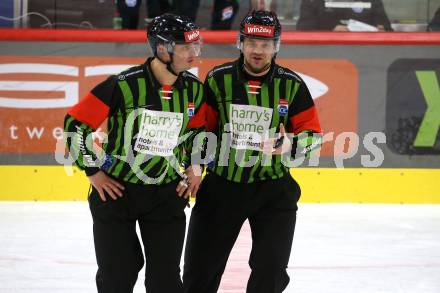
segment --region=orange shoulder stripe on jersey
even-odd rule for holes
[[[320,133],[322,132],[315,105],[312,107],[297,114],[289,118],[290,124],[288,130],[289,133],[297,134],[303,131],[308,130]]]
[[[109,106],[108,106],[94,95],[93,93],[89,92],[81,101],[71,108],[66,112],[77,120],[89,126],[94,129],[97,129],[107,117],[109,113]]]
[[[206,105],[206,120],[207,130],[209,131],[213,131],[217,129],[218,125],[218,112],[211,106],[207,104]]]

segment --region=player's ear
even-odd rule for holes
[[[157,49],[157,56],[162,60],[166,62],[170,60],[170,57],[168,53],[167,48],[165,44],[158,44]]]
[[[161,43],[157,45],[157,50],[158,54],[160,53],[162,54],[167,52],[167,50],[164,44]]]

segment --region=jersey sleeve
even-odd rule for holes
[[[301,80],[299,88],[292,98],[292,105],[289,106],[289,118],[287,127],[288,133],[293,134],[292,147],[292,157],[301,154],[308,156],[310,152],[320,147],[322,136],[322,131],[319,120],[317,110],[310,93],[304,81]]]
[[[219,113],[217,101],[217,97],[219,94],[219,90],[216,82],[213,76],[206,78],[204,85],[205,96],[206,104],[206,125],[207,131],[216,132],[218,129],[219,122],[218,119]]]
[[[117,83],[116,78],[112,76],[99,84],[84,96],[78,103],[68,110],[64,120],[64,128],[66,143],[70,156],[75,159],[75,164],[89,176],[94,174],[99,171],[100,164],[93,146],[93,142],[92,133],[104,122],[107,117],[115,111],[120,101],[120,96],[116,95]]]
[[[202,100],[199,111],[190,121],[188,128],[195,128],[194,126],[198,127],[188,140],[189,142],[185,144],[185,154],[183,158],[183,165],[187,166],[193,163],[199,164],[202,162],[191,162],[191,156],[208,159],[206,156],[211,156],[206,151],[207,146],[206,141],[200,141],[196,142],[197,148],[194,148],[194,140],[198,133],[202,131],[217,132],[218,128],[218,109],[215,96],[214,91],[218,90],[213,77],[212,76],[206,78],[205,82],[201,88],[200,99]],[[213,91],[212,87],[216,87]]]
[[[199,82],[195,83],[194,81],[193,86],[197,86],[197,88],[194,100],[194,115],[190,118],[186,128],[183,134],[184,136],[189,135],[186,139],[183,144],[184,148],[184,154],[182,159],[182,163],[185,168],[193,163],[198,163],[196,162],[192,162],[191,158],[194,156],[201,157],[201,153],[203,152],[203,142],[196,142],[195,140],[198,134],[205,130],[206,120],[206,105],[204,95],[203,85]]]

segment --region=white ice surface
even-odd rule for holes
[[[302,204],[298,212],[298,220],[289,268],[291,282],[285,292],[294,293],[440,293],[440,205],[350,205]],[[92,236],[92,222],[86,202],[0,202],[0,293],[62,293],[96,292],[94,278],[96,268]],[[247,261],[250,241],[248,228],[246,224],[232,254],[219,292],[228,293],[245,292],[244,288],[248,274]],[[144,292],[142,270],[135,289],[136,293]]]

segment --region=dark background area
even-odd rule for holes
[[[28,12],[35,12],[43,15],[57,28],[113,28],[113,18],[116,12],[116,8],[113,0],[29,0]],[[213,5],[213,0],[201,0],[197,16],[196,23],[201,27],[209,30]],[[33,28],[44,27],[48,27],[48,21],[41,16],[33,14],[29,18],[29,26]],[[240,18],[243,18],[249,9],[249,1],[240,1],[240,6],[239,13],[234,22],[233,29],[237,29]],[[146,7],[146,0],[143,0],[141,5],[140,14],[139,29],[145,29]]]

